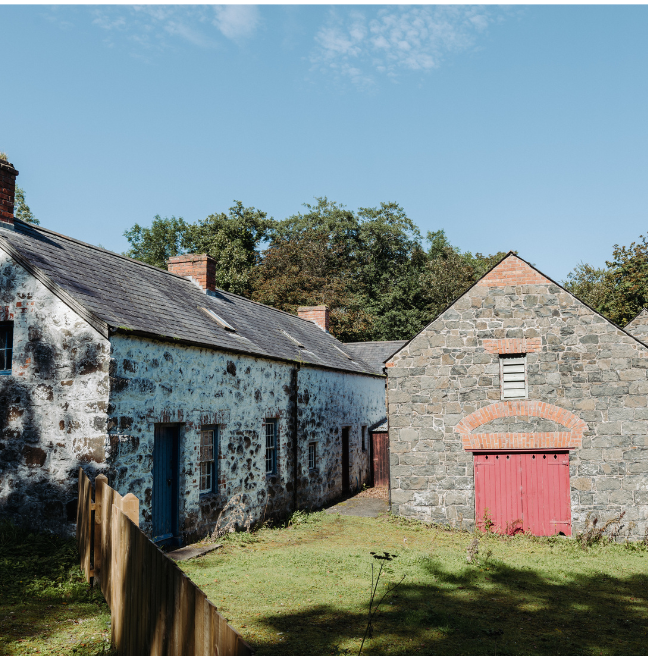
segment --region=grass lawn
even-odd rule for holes
[[[101,593],[96,589],[92,592],[81,576],[75,540],[65,540],[46,534],[32,534],[5,522],[0,522],[0,656],[32,654],[91,656],[110,653],[110,613]]]
[[[181,565],[260,655],[290,655],[357,654],[365,627],[371,577],[371,551],[387,551],[399,554],[389,565],[384,582],[395,582],[405,575],[405,580],[378,613],[373,638],[365,644],[365,654],[527,654],[648,655],[648,550],[620,545],[595,546],[585,553],[571,539],[487,536],[480,537],[479,555],[473,564],[467,564],[466,550],[474,536],[463,531],[450,531],[386,516],[376,519],[337,516],[317,512],[291,528],[265,529],[253,534],[237,533],[223,539],[223,549]]]

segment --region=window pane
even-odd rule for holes
[[[11,370],[12,364],[13,327],[11,324],[7,325],[0,326],[0,371],[6,372]]]
[[[213,463],[202,462],[204,463],[200,463],[200,490],[208,492],[212,490],[212,481]]]
[[[200,466],[200,492],[210,492],[214,490],[215,468],[215,459],[217,431],[213,429],[201,431],[199,456]]]
[[[276,472],[276,422],[273,420],[266,420],[265,430],[266,438],[266,473],[273,474]]]

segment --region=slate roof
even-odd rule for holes
[[[409,342],[406,340],[399,340],[397,341],[383,341],[346,343],[345,347],[349,352],[373,366],[376,370],[383,371],[385,367],[385,363],[399,350]]]
[[[207,294],[191,281],[166,271],[47,230],[15,220],[15,230],[0,229],[0,247],[44,284],[107,338],[111,332],[121,331],[176,340],[186,343],[256,356],[291,361],[350,372],[375,375],[383,374],[382,367],[376,368],[311,322],[231,293],[220,291]],[[233,327],[237,332],[227,331],[200,308],[211,310]]]

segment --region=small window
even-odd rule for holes
[[[266,419],[265,422],[266,450],[266,474],[273,475],[277,473],[277,424],[276,419]]]
[[[501,399],[527,398],[528,394],[526,368],[526,355],[517,355],[510,357],[500,356]]]
[[[308,454],[309,460],[308,462],[309,470],[313,470],[316,469],[317,463],[317,447],[316,443],[309,443],[309,450]]]
[[[201,430],[200,447],[200,493],[208,493],[216,491],[217,470],[216,465],[217,459],[218,429],[215,427],[203,427]]]
[[[13,322],[9,323],[4,323],[0,324],[0,375],[11,375],[12,369],[13,330]]]
[[[361,445],[362,451],[366,451],[366,438],[367,428],[366,426],[362,426],[361,431]]]

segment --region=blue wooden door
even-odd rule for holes
[[[170,541],[178,535],[178,432],[178,427],[160,425],[155,427],[153,463],[153,541],[157,543]]]

